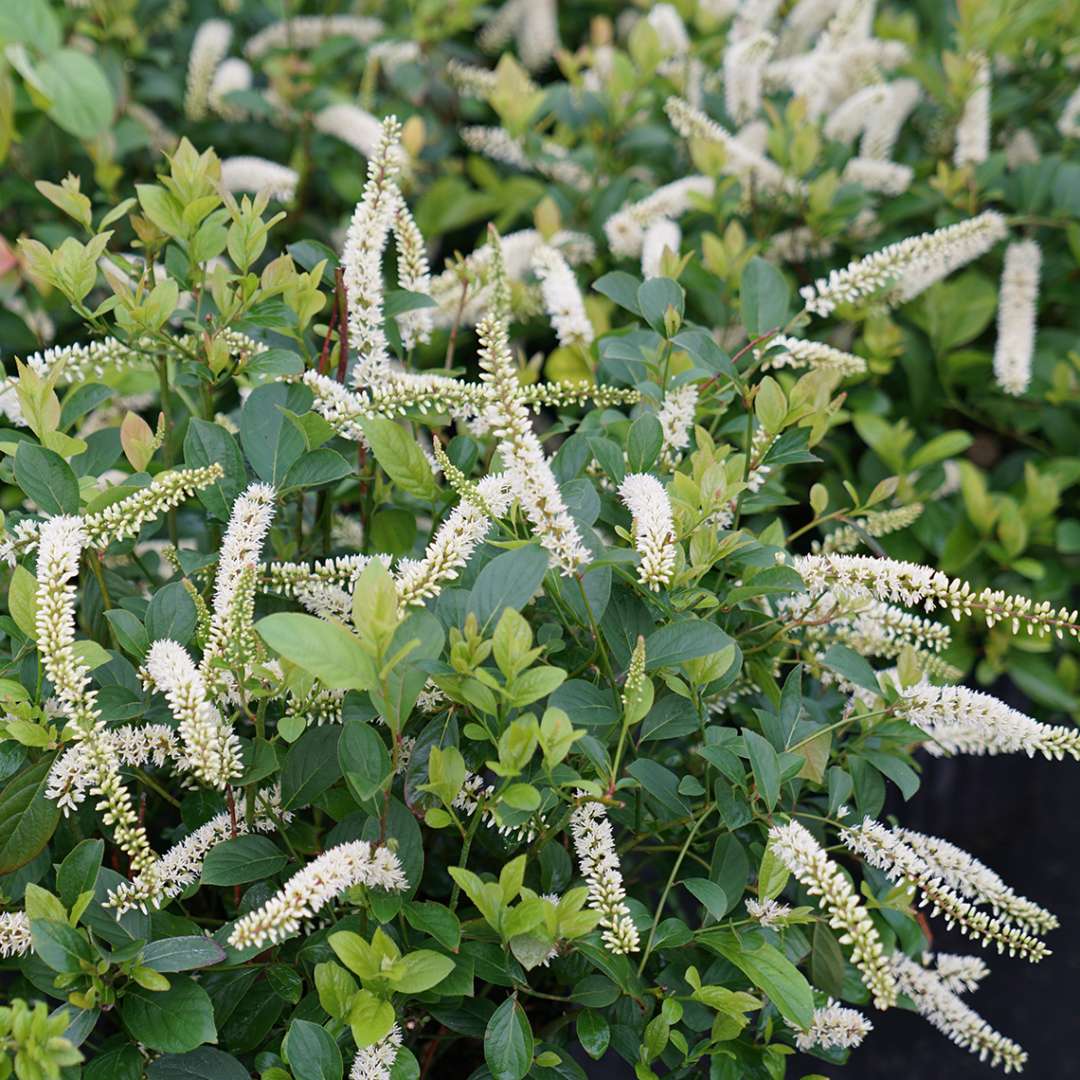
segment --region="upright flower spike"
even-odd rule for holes
[[[664,467],[670,470],[675,468],[682,456],[682,452],[689,446],[699,392],[697,386],[691,382],[668,391],[657,415],[662,431],[661,461]]]
[[[430,293],[431,278],[425,242],[423,236],[403,199],[396,209],[393,226],[397,252],[398,284],[401,289],[422,294]],[[433,324],[433,316],[431,307],[423,307],[399,314],[397,320],[403,343],[407,349],[429,341]]]
[[[871,1022],[857,1010],[840,1006],[830,998],[827,1006],[814,1009],[812,1026],[807,1030],[798,1032],[796,1036],[796,1047],[804,1053],[816,1047],[823,1049],[858,1047],[873,1028]]]
[[[201,24],[195,34],[189,59],[184,107],[187,118],[195,121],[202,120],[207,114],[210,91],[214,75],[229,49],[233,33],[231,24],[224,19],[210,19]]]
[[[997,336],[993,364],[995,377],[999,386],[1007,393],[1014,395],[1023,394],[1030,382],[1036,334],[1037,310],[1041,263],[1041,249],[1035,241],[1027,240],[1010,244],[1006,250],[998,301]]]
[[[575,275],[561,252],[546,243],[538,247],[533,257],[533,269],[540,281],[544,304],[558,338],[559,344],[565,346],[574,345],[587,346],[592,343],[594,336],[593,327],[586,313],[583,298]]]
[[[638,573],[640,581],[654,591],[669,584],[673,573],[676,559],[675,535],[671,504],[666,491],[657,479],[647,474],[631,473],[625,477],[619,488],[619,495],[632,515],[632,533],[635,547],[641,557]]]
[[[311,917],[347,889],[356,885],[396,892],[405,891],[408,883],[398,858],[387,847],[374,847],[366,841],[349,841],[328,849],[291,878],[284,888],[259,908],[237,920],[228,942],[235,948],[278,943],[298,931],[303,921]]]
[[[176,720],[188,764],[199,780],[212,787],[223,789],[229,781],[242,773],[240,745],[231,727],[209,701],[205,682],[186,649],[175,641],[161,639],[152,644],[146,658],[145,667],[148,683],[164,695]]]
[[[772,34],[764,30],[759,31],[734,41],[725,50],[723,62],[726,113],[739,126],[756,117],[761,108],[763,79],[765,66],[776,48],[777,40]]]
[[[90,689],[90,672],[74,650],[76,585],[73,580],[77,575],[81,553],[86,543],[86,532],[79,518],[59,515],[46,521],[41,527],[38,550],[36,609],[37,648],[44,668],[64,712],[85,749],[85,758],[93,792],[101,796],[99,808],[104,810],[103,821],[112,826],[117,844],[129,855],[134,871],[152,873],[156,857],[120,778],[118,758],[96,705],[96,692]]]
[[[383,297],[382,258],[401,198],[395,180],[401,166],[401,126],[395,116],[384,118],[378,144],[368,164],[367,180],[363,196],[355,209],[346,237],[342,258],[348,309],[349,346],[355,356],[352,378],[355,385],[363,386],[379,382],[390,370],[388,346],[383,329]]]
[[[511,487],[540,542],[564,575],[571,575],[592,558],[583,543],[577,526],[568,511],[539,439],[532,428],[507,339],[507,316],[509,309],[509,289],[496,236],[493,240],[496,250],[492,314],[484,317],[479,324],[481,378],[490,388],[491,399],[485,415],[499,441],[499,449]]]
[[[891,968],[900,990],[911,999],[917,1012],[955,1044],[978,1055],[981,1062],[989,1058],[992,1066],[1002,1065],[1006,1073],[1022,1070],[1027,1060],[1027,1054],[1019,1045],[994,1030],[950,990],[938,974],[923,967],[897,951],[891,958]]]
[[[639,935],[625,903],[625,890],[611,825],[601,803],[590,800],[583,803],[573,811],[570,821],[570,828],[581,872],[589,888],[589,906],[600,914],[604,943],[611,952],[621,954],[637,952],[639,948]]]
[[[851,959],[878,1008],[884,1009],[895,1005],[897,990],[881,941],[870,917],[847,878],[836,863],[831,860],[811,833],[795,819],[787,824],[770,828],[770,849],[812,896],[818,897],[832,928],[842,931],[840,943],[852,947]]]
[[[394,1064],[402,1044],[402,1031],[396,1022],[387,1035],[374,1044],[359,1049],[352,1063],[349,1076],[350,1080],[390,1080]]]
[[[989,59],[984,54],[974,54],[970,59],[975,71],[972,89],[967,99],[957,128],[953,163],[958,167],[970,164],[974,165],[984,163],[989,155],[990,138],[991,72]]]
[[[215,72],[208,93],[208,107],[225,120],[237,122],[245,118],[246,112],[244,108],[226,100],[228,94],[249,90],[252,84],[253,74],[251,68],[244,60],[237,58],[230,58],[223,61]]]
[[[1042,941],[1000,919],[991,918],[942,882],[929,865],[906,843],[879,823],[866,819],[856,828],[846,828],[841,833],[841,839],[848,848],[885,873],[894,883],[911,882],[921,896],[920,907],[931,906],[931,915],[943,914],[948,929],[957,924],[961,932],[984,944],[994,943],[998,950],[1036,962],[1050,953]]]
[[[891,306],[908,301],[939,280],[985,253],[1008,233],[1004,218],[995,211],[988,212],[947,227],[899,241],[859,259],[799,290],[809,312],[823,316],[831,314],[839,304],[861,302],[874,298]]]
[[[944,573],[919,564],[869,556],[821,554],[795,557],[793,565],[811,592],[829,590],[842,600],[853,601],[875,599],[912,606],[922,606],[927,612],[940,608],[949,610],[954,618],[977,615],[991,628],[999,623],[1011,624],[1013,633],[1018,633],[1023,625],[1031,635],[1037,632],[1055,633],[1059,637],[1080,637],[1080,614],[1066,608],[1054,609],[1050,602],[1038,602],[989,588],[977,590],[961,579],[951,579]]]

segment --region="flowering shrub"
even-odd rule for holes
[[[57,1076],[83,1059],[85,1076],[363,1078],[576,1076],[611,1050],[641,1076],[781,1077],[796,1050],[842,1065],[887,1008],[910,1008],[989,1065],[1019,1071],[1027,1054],[967,1004],[989,969],[977,949],[1043,962],[1057,917],[946,839],[913,831],[885,811],[891,787],[906,801],[942,754],[1014,754],[1080,760],[1080,734],[964,684],[1008,670],[1042,704],[1073,709],[1080,617],[1067,601],[1074,567],[1039,554],[1076,551],[1060,497],[1080,476],[1063,450],[1075,434],[1076,316],[1058,279],[1076,271],[1076,103],[1057,90],[1069,49],[1033,65],[1024,42],[1068,24],[1069,5],[961,4],[949,39],[863,1],[761,4],[655,5],[618,26],[511,0],[482,24],[481,49],[517,48],[491,69],[461,49],[481,9],[422,5],[412,14],[309,16],[252,26],[245,8],[189,27],[174,3],[143,27],[126,1],[54,13],[40,0],[0,14],[14,75],[33,92],[18,117],[87,139],[100,199],[76,176],[39,180],[33,197],[62,215],[19,239],[10,318],[74,341],[15,353],[3,391],[4,567],[0,743],[0,950],[11,1007],[0,1009],[0,1043],[19,1077]],[[79,109],[41,74],[61,66],[83,92],[121,54],[140,86],[153,33],[184,27],[181,139],[132,96],[123,109],[168,155],[130,165],[113,106]],[[996,152],[992,105],[1001,87],[1039,106]],[[962,930],[972,954],[931,952],[935,924]],[[580,31],[588,42],[548,72],[560,38]],[[290,163],[254,157],[262,132]],[[10,151],[50,163],[48,144]],[[98,43],[61,47],[67,29]]]

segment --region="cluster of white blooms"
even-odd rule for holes
[[[801,182],[785,173],[778,165],[736,139],[720,125],[682,99],[672,96],[665,102],[665,110],[674,129],[685,138],[701,140],[719,145],[725,152],[724,170],[739,179],[745,189],[773,194],[797,195],[805,189]]]
[[[881,870],[895,883],[910,882],[921,896],[919,907],[931,906],[931,915],[943,914],[948,929],[957,925],[962,933],[985,945],[992,943],[998,948],[1036,963],[1050,953],[1041,940],[1002,919],[992,917],[949,887],[926,861],[898,835],[879,823],[867,818],[858,827],[842,829],[841,838],[846,846],[873,866]]]
[[[827,553],[840,552],[844,553],[852,551],[863,543],[862,533],[876,538],[891,534],[909,527],[921,516],[924,508],[922,503],[915,502],[910,504],[879,511],[870,511],[854,518],[854,523],[858,525],[858,530],[852,525],[845,525],[831,532],[820,545],[815,545],[814,550]]]
[[[532,267],[540,282],[545,308],[550,318],[560,345],[590,345],[594,337],[593,327],[585,310],[584,301],[574,273],[563,254],[556,248],[546,243],[537,248],[532,261]]]
[[[900,195],[910,187],[914,175],[911,167],[893,162],[858,156],[850,159],[846,164],[842,176],[845,181],[860,184],[865,190],[892,196]]]
[[[886,160],[890,158],[904,123],[921,98],[921,89],[914,79],[900,78],[886,84],[887,90],[879,105],[867,114],[859,149],[860,157],[873,160]]]
[[[777,39],[768,31],[760,30],[752,34],[733,40],[724,51],[723,63],[726,113],[735,123],[740,125],[755,117],[761,108],[764,70],[777,44]]]
[[[251,156],[239,156],[222,159],[221,164],[221,183],[228,192],[262,192],[282,202],[290,202],[294,197],[300,174],[291,168],[262,158]]]
[[[461,788],[452,803],[452,808],[471,816],[479,810],[485,826],[494,830],[514,847],[532,843],[547,824],[546,814],[537,814],[520,824],[510,825],[500,823],[491,800],[495,793],[494,785],[486,784],[482,776],[471,772],[467,772]]]
[[[352,591],[358,579],[373,557],[378,557],[388,566],[389,555],[369,556],[358,554],[349,554],[315,562],[311,565],[287,562],[273,562],[266,568],[262,581],[263,587],[286,596],[296,596],[298,591],[313,585],[333,586],[348,592]]]
[[[996,211],[987,212],[950,226],[899,241],[859,259],[799,290],[809,312],[823,316],[831,314],[841,303],[855,303],[874,297],[889,305],[904,303],[957,269],[982,255],[1008,234],[1005,219]]]
[[[859,1046],[872,1029],[870,1021],[857,1010],[840,1006],[830,998],[827,1006],[814,1009],[812,1025],[808,1030],[797,1032],[796,1045],[800,1051],[807,1052],[816,1047],[827,1049],[834,1047],[841,1048],[854,1048]]]
[[[995,1031],[946,986],[939,975],[921,966],[897,951],[891,958],[892,972],[901,991],[910,998],[917,1012],[942,1033],[957,1045],[978,1054],[981,1062],[989,1058],[992,1066],[1002,1065],[1005,1072],[1022,1071],[1028,1055],[1019,1045]]]
[[[349,344],[356,358],[353,373],[354,384],[361,386],[379,381],[389,370],[388,346],[383,328],[383,303],[382,258],[400,199],[395,179],[400,169],[400,146],[401,126],[395,117],[387,117],[382,124],[377,147],[369,159],[365,190],[350,222],[342,255],[343,277],[347,297]]]
[[[211,615],[200,671],[215,694],[222,691],[221,674],[212,672],[216,661],[230,663],[247,661],[257,650],[252,621],[257,569],[265,539],[273,520],[276,494],[273,487],[257,482],[248,486],[234,502],[219,552]]]
[[[884,106],[889,97],[890,92],[888,83],[876,83],[862,88],[844,100],[824,119],[823,132],[827,138],[843,142],[849,142],[864,133],[874,114]]]
[[[766,255],[781,262],[792,263],[803,262],[811,258],[823,258],[831,254],[835,246],[832,240],[817,236],[809,226],[795,226],[775,233],[770,240]]]
[[[976,990],[980,982],[989,975],[989,969],[981,957],[974,956],[943,953],[936,953],[932,958],[937,973],[945,987],[953,993],[959,994]],[[929,962],[928,957],[924,956],[924,964]]]
[[[557,0],[506,0],[481,29],[478,39],[479,46],[487,52],[498,52],[513,35],[520,60],[529,71],[538,71],[549,65],[559,48]]]
[[[662,441],[661,460],[667,468],[673,468],[690,442],[690,433],[693,427],[699,391],[694,383],[687,383],[667,393],[657,414],[662,430]]]
[[[206,684],[187,650],[177,642],[162,638],[152,644],[145,659],[145,675],[147,684],[165,695],[178,726],[185,756],[191,769],[200,780],[213,787],[224,788],[230,780],[242,773],[239,741],[235,733],[208,698]]]
[[[229,938],[229,944],[236,949],[279,942],[298,931],[302,924],[347,889],[359,885],[369,888],[400,892],[409,886],[397,856],[386,847],[376,847],[366,841],[358,840],[340,844],[327,850],[290,878],[284,888],[262,906],[237,921]]]
[[[426,295],[431,289],[431,277],[425,241],[411,213],[403,199],[397,207],[393,225],[397,254],[398,285],[401,289]],[[416,344],[429,342],[433,323],[433,315],[430,306],[403,312],[396,317],[405,348],[411,350]]]
[[[540,441],[533,430],[507,338],[506,313],[509,304],[501,294],[509,291],[501,268],[496,239],[496,280],[498,292],[495,313],[483,318],[478,327],[480,346],[479,357],[483,380],[490,388],[491,398],[484,415],[499,443],[499,450],[512,489],[542,545],[566,576],[574,573],[592,558],[566,506]]]
[[[766,347],[755,351],[757,357],[767,351],[766,359],[762,366],[763,370],[806,367],[836,372],[843,377],[865,373],[867,366],[864,358],[848,353],[822,342],[779,335],[770,339]]]
[[[127,725],[101,731],[101,739],[110,743],[119,763],[127,767],[140,767],[151,762],[158,767],[164,765],[167,759],[183,760],[174,730],[163,724]],[[85,799],[88,790],[93,782],[87,744],[80,740],[57,757],[50,768],[46,781],[46,797],[56,802],[65,816],[77,809]]]
[[[878,1008],[888,1008],[896,1003],[896,984],[890,972],[881,941],[870,917],[847,878],[836,863],[831,860],[811,833],[800,823],[794,819],[787,824],[770,828],[770,849],[812,896],[819,897],[832,928],[842,931],[839,942],[852,948],[851,959]]]
[[[588,190],[594,180],[588,171],[569,158],[568,153],[562,146],[549,140],[544,140],[540,147],[542,156],[534,158],[528,155],[523,140],[513,136],[503,128],[487,126],[468,126],[461,129],[460,134],[466,145],[477,153],[482,153],[495,160],[527,172],[535,172],[580,191]]]
[[[315,114],[314,123],[316,130],[342,141],[370,160],[378,154],[383,125],[378,119],[360,107],[350,103],[335,103],[325,107]]]
[[[686,213],[694,204],[695,199],[709,199],[715,190],[715,184],[711,177],[692,175],[660,187],[643,199],[623,206],[605,221],[604,230],[612,253],[621,256],[635,256],[641,253],[647,232],[658,223],[674,220]]]
[[[234,32],[230,23],[221,19],[210,19],[200,25],[194,37],[188,65],[184,110],[187,117],[192,120],[201,120],[206,116],[212,82],[217,68],[228,52]]]
[[[933,755],[964,753],[979,755],[994,755],[1024,752],[1031,758],[1038,752],[1048,759],[1060,760],[1066,755],[1080,761],[1080,729],[1041,723],[987,694],[961,686],[935,686],[925,681],[904,689],[894,709],[907,720],[925,731],[932,741],[925,747]]]
[[[119,761],[112,742],[103,736],[106,729],[96,705],[96,692],[90,688],[90,672],[75,650],[75,612],[77,567],[87,538],[80,518],[56,515],[41,526],[38,549],[35,627],[39,654],[46,675],[53,684],[63,712],[84,747],[91,792],[101,796],[97,808],[103,810],[103,823],[113,826],[115,841],[130,857],[135,872],[152,872],[155,856],[119,774]]]
[[[215,845],[250,832],[245,815],[224,811],[217,814],[168,850],[160,859],[152,875],[140,874],[130,881],[121,882],[109,893],[106,905],[113,910],[117,918],[136,907],[145,913],[152,908],[160,908],[199,880],[206,856]],[[293,816],[280,808],[280,788],[275,786],[261,789],[256,796],[251,828],[258,832],[273,832],[280,823],[288,823]],[[232,794],[235,803],[242,801],[242,792],[235,790]]]
[[[745,902],[745,908],[748,915],[765,927],[770,928],[782,926],[791,912],[790,906],[770,898],[761,901],[749,897]]]
[[[497,90],[498,78],[494,71],[451,58],[446,65],[446,74],[449,81],[459,94],[465,97],[487,100]]]
[[[237,92],[249,90],[252,85],[253,76],[252,69],[244,60],[237,58],[228,58],[223,61],[215,72],[208,93],[207,104],[211,110],[226,120],[236,122],[245,118],[247,112],[243,106],[226,100],[228,95]]]
[[[1023,624],[1031,635],[1037,632],[1054,632],[1060,638],[1066,636],[1080,637],[1080,613],[1066,608],[1054,609],[1050,602],[1038,602],[988,587],[977,591],[968,583],[919,564],[868,556],[822,554],[795,557],[793,564],[811,592],[829,590],[845,601],[876,599],[913,606],[920,606],[929,612],[939,607],[948,610],[955,619],[976,613],[985,620],[988,627],[1003,623],[1011,624],[1013,633],[1018,633]]]
[[[678,223],[663,216],[650,224],[644,233],[641,249],[641,271],[644,279],[660,276],[662,272],[662,260],[666,250],[677,256],[679,253],[682,233]]]
[[[733,40],[738,40],[760,31],[774,19],[780,6],[781,0],[742,0],[731,5],[732,9],[728,14],[735,14],[735,19],[729,35]]]
[[[1057,928],[1059,924],[1058,918],[1037,903],[1019,895],[1002,881],[999,875],[967,852],[946,840],[930,836],[902,827],[897,827],[893,831],[925,861],[944,882],[964,896],[990,906],[995,913],[1001,915],[1036,934],[1043,934]]]
[[[981,164],[989,156],[990,138],[991,73],[989,60],[983,54],[974,54],[968,59],[975,71],[971,92],[966,101],[955,135],[954,164],[958,167],[970,164]]]
[[[31,950],[32,944],[30,921],[24,911],[0,912],[0,958],[5,958],[23,955]]]
[[[995,377],[999,386],[1009,394],[1018,395],[1026,390],[1030,381],[1036,333],[1037,309],[1041,263],[1041,251],[1036,241],[1027,240],[1009,244],[1006,250],[998,300],[997,339],[993,361]]]
[[[590,907],[600,914],[604,942],[613,953],[622,954],[636,952],[639,947],[639,935],[625,902],[625,891],[612,828],[602,805],[589,799],[574,809],[570,819],[570,829],[581,872],[587,883]]]
[[[789,56],[803,51],[824,27],[835,12],[839,0],[798,0],[788,13],[782,24],[777,52],[781,56]]]
[[[651,9],[646,17],[647,22],[656,31],[660,46],[665,56],[683,56],[690,51],[690,41],[685,24],[677,9],[671,3],[657,3]]]
[[[619,487],[619,495],[631,513],[633,542],[641,558],[638,572],[640,581],[655,591],[670,583],[676,560],[676,544],[671,504],[663,485],[653,476],[642,473],[631,473],[626,475]]]
[[[1060,114],[1057,124],[1059,132],[1066,138],[1080,138],[1080,85],[1071,94]]]
[[[1006,165],[1009,171],[1014,171],[1025,165],[1038,164],[1042,158],[1038,143],[1030,129],[1022,128],[1011,134],[1005,144]]]
[[[402,605],[421,604],[438,595],[444,582],[456,580],[459,568],[463,567],[490,530],[491,514],[502,516],[508,508],[512,497],[509,484],[502,474],[490,474],[477,483],[481,506],[465,498],[450,513],[432,538],[421,560],[401,559],[395,581]]]
[[[374,1044],[359,1049],[352,1063],[349,1076],[351,1080],[390,1080],[394,1064],[402,1043],[402,1031],[396,1022],[387,1034]]]
[[[310,49],[333,37],[349,37],[361,44],[366,44],[377,38],[385,26],[379,19],[363,16],[343,14],[339,15],[299,16],[271,23],[251,37],[244,46],[244,51],[249,59],[258,59],[272,50],[280,48],[299,49]]]

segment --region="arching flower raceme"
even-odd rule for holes
[[[350,103],[335,103],[321,109],[313,118],[316,130],[340,140],[350,146],[370,161],[378,154],[384,125],[375,117],[360,107]]]
[[[860,532],[850,525],[846,525],[830,533],[820,545],[820,552],[850,552],[863,543],[862,533],[874,538],[885,536],[907,528],[920,518],[924,508],[922,503],[915,502],[908,505],[877,511],[871,511],[854,518]]]
[[[342,14],[335,15],[297,16],[269,24],[250,38],[244,45],[244,52],[250,60],[258,59],[277,48],[310,49],[334,37],[349,37],[361,44],[366,44],[376,39],[383,32],[384,24],[380,19],[363,16]]]
[[[913,170],[908,166],[877,159],[859,157],[851,158],[844,167],[843,180],[859,184],[867,190],[893,196],[901,194],[909,188],[913,178]]]
[[[864,373],[867,367],[865,359],[835,348],[822,342],[779,335],[770,339],[766,348],[768,354],[762,366],[763,370],[805,367],[833,371],[844,377]],[[760,355],[764,350],[757,350],[755,355]]]
[[[652,590],[657,590],[670,583],[676,560],[675,538],[671,504],[666,491],[657,479],[647,474],[633,473],[625,477],[619,488],[619,494],[632,516],[632,531],[635,547],[640,555],[639,579]]]
[[[349,841],[329,849],[292,877],[283,889],[258,909],[242,917],[234,926],[228,942],[236,949],[282,941],[299,930],[303,921],[311,917],[348,888],[359,885],[369,888],[400,892],[409,886],[398,858],[386,847],[375,847],[366,841]]]
[[[590,800],[583,803],[574,810],[570,820],[570,829],[581,871],[589,890],[589,906],[600,914],[604,941],[609,950],[619,955],[639,951],[639,936],[624,900],[625,890],[611,825],[601,803]]]
[[[734,41],[725,50],[723,62],[726,112],[736,124],[742,124],[756,116],[761,107],[764,69],[776,46],[777,40],[771,33],[762,30]]]
[[[870,917],[851,885],[836,863],[831,860],[811,833],[797,821],[793,820],[787,824],[770,828],[770,849],[812,896],[819,897],[819,903],[828,917],[830,926],[841,931],[840,943],[852,947],[851,959],[878,1008],[888,1008],[895,1004],[897,990],[881,941]]]
[[[201,120],[206,116],[212,82],[219,65],[227,53],[231,44],[233,32],[231,24],[223,19],[210,19],[201,24],[195,34],[189,59],[184,107],[187,117],[192,120]]]
[[[956,143],[954,153],[954,164],[958,167],[969,164],[979,164],[985,161],[989,155],[990,132],[991,76],[989,61],[985,55],[975,54],[970,59],[975,71],[972,90],[965,103],[964,109],[956,130]]]
[[[240,156],[222,159],[221,164],[221,181],[224,188],[231,192],[265,192],[271,197],[283,202],[291,202],[294,197],[300,174],[291,168],[259,157]]]
[[[933,1026],[957,1045],[978,1055],[981,1062],[989,1058],[991,1066],[1003,1065],[1005,1073],[1022,1070],[1027,1060],[1027,1054],[1019,1045],[995,1031],[988,1024],[953,993],[938,974],[921,966],[901,953],[894,953],[891,959],[891,968],[900,990],[911,999],[917,1012]]]
[[[981,957],[943,953],[936,953],[933,957],[934,967],[944,986],[955,995],[976,990],[980,982],[989,975],[989,969]],[[922,960],[927,964],[928,960],[925,955]]]
[[[560,345],[578,345],[587,346],[592,343],[594,335],[593,328],[586,313],[582,296],[576,277],[562,253],[552,246],[545,244],[538,247],[533,257],[533,269],[540,281],[545,308],[556,332]]]
[[[993,361],[995,377],[999,386],[1007,393],[1015,395],[1023,393],[1030,383],[1036,333],[1037,308],[1041,263],[1041,250],[1035,241],[1027,240],[1010,244],[1006,250],[998,301],[997,330],[998,334]]]
[[[710,198],[715,190],[715,182],[708,176],[689,176],[658,188],[643,199],[624,206],[605,221],[604,229],[610,248],[614,254],[622,256],[636,256],[641,254],[647,233],[656,224],[677,219],[692,207],[696,198]]]

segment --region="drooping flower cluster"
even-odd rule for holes
[[[897,883],[909,881],[921,896],[920,907],[930,906],[932,915],[943,914],[947,927],[958,926],[961,932],[984,944],[994,943],[1000,953],[1008,949],[1009,955],[1018,955],[1033,962],[1040,960],[1050,952],[1042,941],[1002,918],[994,918],[965,899],[945,883],[929,864],[895,832],[868,818],[857,827],[843,829],[840,836],[846,846]]]
[[[1006,250],[998,301],[997,336],[993,362],[995,377],[999,386],[1009,394],[1018,395],[1026,390],[1030,382],[1036,334],[1037,308],[1041,263],[1041,249],[1035,241],[1027,240],[1009,244]]]
[[[977,216],[947,227],[899,241],[859,259],[799,290],[809,312],[822,316],[830,315],[840,303],[854,304],[873,298],[890,306],[906,302],[957,269],[983,254],[1008,234],[1004,218],[993,210]]]
[[[290,878],[284,888],[258,909],[242,917],[234,926],[228,942],[236,949],[279,942],[298,931],[304,920],[309,919],[348,888],[359,885],[369,888],[400,892],[409,886],[397,856],[386,847],[376,847],[366,841],[358,840],[340,844],[327,850]]]
[[[1019,1045],[995,1031],[951,990],[937,973],[921,966],[897,951],[891,958],[892,972],[901,991],[910,998],[917,1012],[955,1044],[976,1053],[981,1061],[989,1059],[992,1066],[1002,1065],[1005,1072],[1021,1071],[1027,1060],[1027,1054]]]
[[[874,1027],[862,1013],[854,1009],[843,1007],[830,999],[827,1006],[814,1009],[812,1026],[807,1030],[798,1032],[796,1036],[796,1046],[800,1051],[807,1052],[816,1047],[827,1049],[834,1047],[841,1048],[857,1048]]]
[[[869,556],[822,554],[795,557],[793,565],[811,592],[829,590],[843,600],[877,599],[932,610],[940,607],[951,612],[954,618],[978,614],[990,628],[999,623],[1010,623],[1015,634],[1025,625],[1029,634],[1052,631],[1059,637],[1080,635],[1079,614],[1066,608],[1055,609],[1049,602],[1035,602],[1030,599],[987,588],[976,590],[968,583],[919,564]]]
[[[612,828],[601,803],[589,799],[577,807],[571,815],[570,828],[581,872],[587,883],[589,891],[589,906],[600,914],[604,942],[613,953],[622,954],[636,952],[639,947],[639,936],[625,901],[625,890]]]
[[[888,1008],[896,1003],[896,988],[881,941],[870,917],[847,878],[836,863],[831,860],[811,833],[799,821],[793,820],[787,824],[770,828],[770,849],[812,896],[818,897],[832,928],[842,931],[839,942],[852,948],[851,959],[878,1008]]]
[[[990,695],[961,686],[935,686],[925,681],[903,689],[894,708],[900,715],[926,732],[930,739],[925,748],[933,755],[960,753],[991,755],[1024,752],[1031,758],[1038,752],[1048,759],[1061,760],[1066,755],[1080,761],[1080,729],[1046,724],[1035,720]]]
[[[350,1080],[390,1080],[392,1070],[402,1043],[402,1031],[396,1022],[389,1032],[376,1043],[359,1049],[350,1068]]]
[[[625,477],[619,488],[619,494],[632,515],[632,533],[635,547],[642,558],[638,570],[640,581],[655,591],[670,583],[676,560],[675,534],[670,500],[663,486],[655,477],[641,473],[631,473]]]

